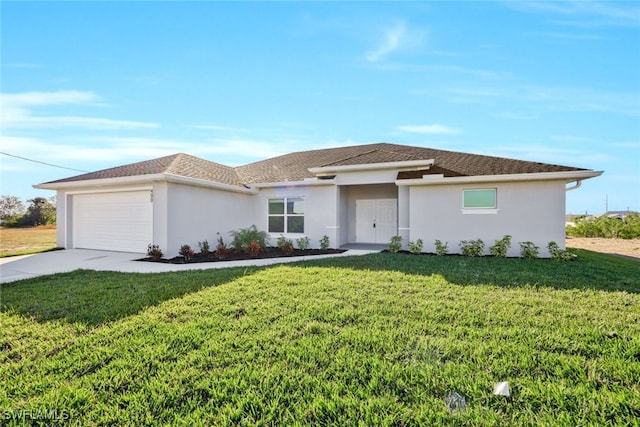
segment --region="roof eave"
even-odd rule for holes
[[[200,179],[171,174],[159,173],[161,174],[154,174],[119,177],[98,179],[47,183],[33,185],[33,188],[51,190],[64,190],[68,189],[93,187],[95,188],[108,186],[110,187],[164,181],[174,183],[189,185],[248,194],[257,194],[256,190],[250,188]]]
[[[383,170],[387,170],[392,169],[400,171],[405,171],[418,170],[422,168],[427,168],[433,165],[435,161],[434,159],[426,159],[422,160],[416,160],[392,162],[372,163],[335,166],[325,166],[308,168],[309,172],[317,176],[334,175],[338,173]]]
[[[292,181],[270,182],[259,183],[251,184],[251,187],[258,189],[264,188],[287,187],[314,186],[335,185],[335,179],[323,179],[311,178],[300,181]]]
[[[592,178],[602,175],[603,171],[583,170],[577,171],[548,172],[534,173],[511,174],[450,177],[446,178],[442,175],[425,175],[421,178],[416,179],[396,180],[395,184],[399,186],[430,185],[463,184],[472,183],[509,182],[536,181],[564,181],[565,183]]]

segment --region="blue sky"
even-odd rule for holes
[[[87,172],[181,152],[233,166],[295,151],[384,141],[568,165],[606,171],[601,177],[585,181],[579,190],[567,192],[567,211],[598,213],[606,208],[640,210],[640,3],[636,2],[271,2],[1,2],[1,32],[2,152]],[[35,163],[2,154],[2,193],[26,198],[54,195],[30,185],[74,175],[78,172]]]

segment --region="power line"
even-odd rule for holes
[[[62,166],[57,165],[40,161],[15,155],[10,154],[5,152],[0,152],[0,154],[19,159],[32,162],[41,164],[53,167],[69,170],[86,173],[88,173],[88,171],[73,168]]]

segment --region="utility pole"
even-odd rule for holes
[[[608,194],[606,194],[605,199],[605,213],[608,212]]]

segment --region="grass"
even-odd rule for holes
[[[437,257],[386,254],[307,261],[299,264],[263,268],[212,270],[148,275],[79,271],[2,285],[0,356],[0,413],[8,424],[22,423],[12,417],[55,410],[70,419],[45,421],[77,425],[502,425],[635,425],[640,417],[640,262],[579,250],[579,262],[485,258]],[[449,413],[444,400],[454,390],[466,399],[466,409]],[[509,380],[512,395],[508,398],[491,394],[495,383]]]
[[[56,230],[55,226],[43,226],[41,227],[11,228],[0,227],[0,258],[21,255],[50,251],[56,249]]]

